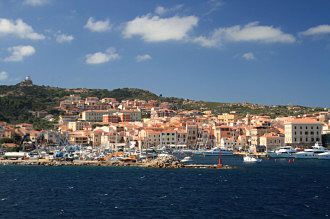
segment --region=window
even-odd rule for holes
[[[317,130],[317,135],[319,135],[319,132]]]
[[[302,135],[302,132],[300,132],[300,135]]]
[[[302,138],[300,138],[300,142],[302,142]]]
[[[306,128],[307,129],[308,129],[307,125]]]
[[[313,126],[310,128],[313,129]]]
[[[314,132],[312,130],[311,135],[314,135]]]
[[[311,138],[312,143],[314,140],[314,138]]]
[[[305,135],[308,135],[308,132],[306,130]]]
[[[308,140],[308,138],[306,138],[306,143]]]
[[[296,135],[296,131],[294,134]]]
[[[302,129],[302,126],[300,126],[300,129]]]
[[[296,126],[293,128],[296,129]]]
[[[295,143],[297,140],[295,137],[294,139]]]
[[[317,127],[315,128],[319,129],[319,127]]]

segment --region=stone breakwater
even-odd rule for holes
[[[224,169],[231,169],[236,167],[230,166],[222,166],[220,167],[216,165],[196,165],[194,164],[190,165],[186,165],[180,161],[177,157],[171,155],[169,156],[159,157],[155,159],[151,160],[147,160],[143,162],[134,162],[112,161],[86,161],[80,160],[68,161],[46,160],[0,160],[0,165],[15,165],[48,166],[111,166],[115,167],[126,166],[136,167],[155,168],[201,168]]]
[[[159,157],[150,161],[145,164],[145,167],[152,168],[183,168],[184,166],[184,164],[176,157],[172,155],[168,155],[170,156],[165,156]]]
[[[116,161],[85,161],[81,160],[67,161],[61,161],[51,160],[47,161],[21,160],[0,160],[0,165],[23,165],[44,166],[143,166],[143,164],[141,163],[126,162]]]

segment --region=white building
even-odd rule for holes
[[[306,119],[295,119],[285,123],[285,144],[287,145],[300,146],[309,146],[313,145],[317,142],[322,143],[322,137],[321,139],[322,129],[322,123],[314,120],[312,119],[304,118]]]

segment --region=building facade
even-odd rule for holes
[[[322,123],[314,120],[313,119],[309,119],[305,118],[307,119],[296,119],[292,120],[289,122],[285,123],[285,143],[286,145],[297,146],[301,147],[304,146],[311,146],[318,142],[322,145],[322,139],[321,135],[322,129]]]

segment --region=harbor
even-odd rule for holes
[[[36,166],[100,166],[123,167],[133,167],[156,168],[196,168],[209,169],[207,168],[214,169],[229,169],[236,168],[233,166],[218,164],[213,165],[193,164],[186,164],[176,157],[172,155],[162,156],[154,159],[136,160],[111,160],[107,161],[103,160],[72,160],[50,159],[39,159],[35,160],[31,159],[13,159],[15,160],[8,159],[4,159],[0,160],[0,165],[24,165],[31,166],[29,165]]]

